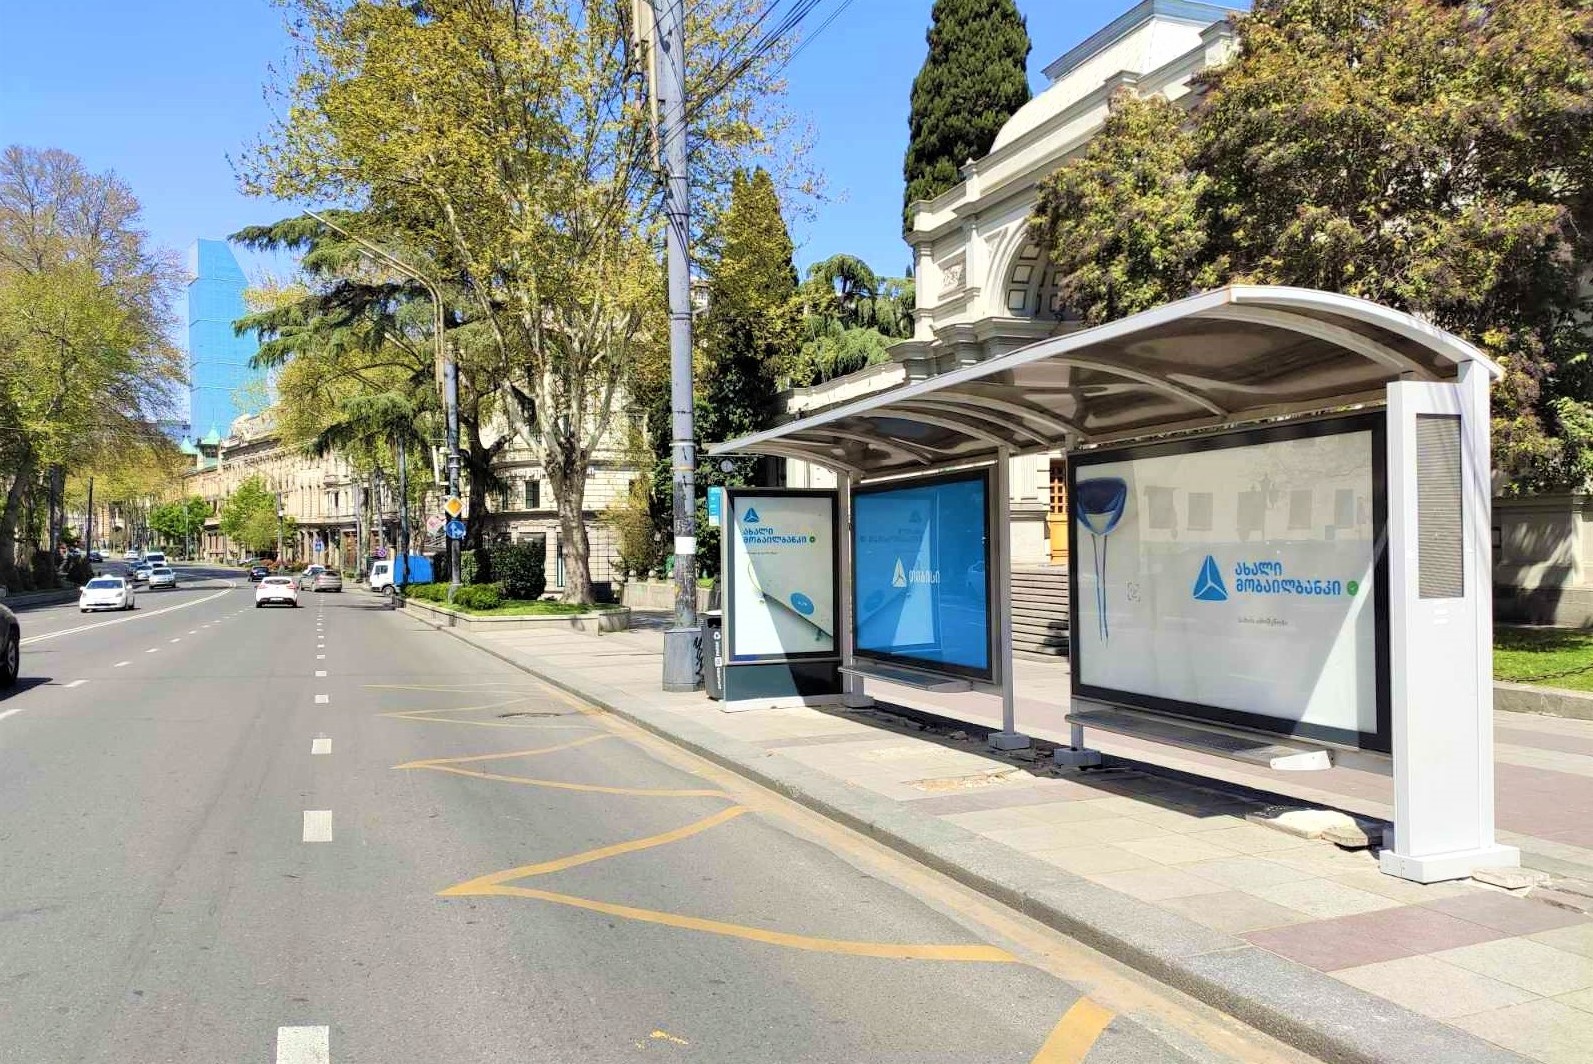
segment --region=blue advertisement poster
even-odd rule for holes
[[[988,564],[988,474],[983,471],[860,491],[853,498],[854,586],[856,609],[856,651],[861,655],[892,659],[935,670],[987,678],[991,675]]]

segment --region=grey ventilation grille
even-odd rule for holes
[[[1419,597],[1423,599],[1461,598],[1464,592],[1461,418],[1451,415],[1417,415],[1416,420],[1418,578]]]

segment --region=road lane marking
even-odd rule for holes
[[[319,654],[315,656],[317,660],[325,660],[326,656],[325,654]]]
[[[1062,1016],[1039,1051],[1032,1059],[1031,1064],[1078,1064],[1084,1060],[1101,1034],[1114,1017],[1114,1013],[1082,995]]]
[[[416,764],[396,766],[400,768],[414,767],[495,781],[516,783],[545,788],[583,792],[626,796],[649,797],[728,797],[727,793],[720,790],[702,789],[631,788],[575,783],[474,771],[445,764]]]
[[[314,704],[329,704],[329,695],[325,694],[318,694],[314,696]]]
[[[331,737],[319,736],[312,739],[312,744],[311,755],[329,755],[331,752]]]
[[[113,667],[118,668],[126,666],[130,664],[130,661],[125,660],[116,663]]]
[[[228,591],[224,590],[208,596],[150,612],[140,610],[131,615],[47,633],[23,639],[20,645],[27,646],[59,637],[78,633],[104,627],[153,617],[177,610],[189,608],[225,595]]]
[[[146,654],[151,654],[159,652],[159,648],[150,648],[145,651]]]
[[[303,842],[329,842],[333,841],[332,816],[332,810],[305,810],[303,814]]]
[[[181,637],[174,637],[169,642],[173,644],[177,643],[181,641]]]
[[[319,678],[323,678],[327,676],[327,670],[315,670],[315,677]]]
[[[88,679],[78,679],[64,685],[67,689],[75,688],[87,683]]]
[[[189,630],[187,634],[191,635],[196,634],[197,634],[197,630]]]
[[[278,1028],[276,1044],[275,1064],[330,1064],[329,1026],[284,1026]]]
[[[486,754],[444,758],[420,759],[394,766],[395,769],[429,768],[441,765],[467,763],[537,755],[562,751],[599,741],[621,737],[614,733],[604,732],[550,746],[515,752]]]
[[[3,720],[11,716],[23,712],[28,706],[19,706],[14,708],[0,712],[0,720]]]

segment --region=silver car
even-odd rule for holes
[[[324,592],[328,591],[340,593],[343,589],[343,581],[340,571],[329,569],[325,569],[313,578],[311,589],[316,592]]]
[[[148,577],[148,587],[152,590],[159,588],[175,589],[177,585],[176,576],[174,570],[166,566],[157,566],[152,568]]]

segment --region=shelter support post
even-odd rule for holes
[[[1471,361],[1460,366],[1457,384],[1397,381],[1387,385],[1389,605],[1389,665],[1395,812],[1393,832],[1379,858],[1383,872],[1422,883],[1467,877],[1480,867],[1519,865],[1519,850],[1495,842],[1493,777],[1490,426],[1487,367]]]
[[[997,448],[993,492],[995,541],[986,570],[994,583],[996,673],[999,683],[1002,702],[1002,730],[989,735],[989,745],[996,750],[1027,749],[1031,744],[1031,738],[1017,731],[1015,719],[1015,681],[1013,664],[1012,611],[1012,570],[1010,495],[1011,451],[1007,446]]]
[[[842,705],[854,709],[868,708],[874,704],[873,698],[866,693],[864,678],[844,670],[855,667],[854,566],[852,531],[852,475],[837,471],[837,534],[839,538],[839,598],[837,612],[842,674]]]

